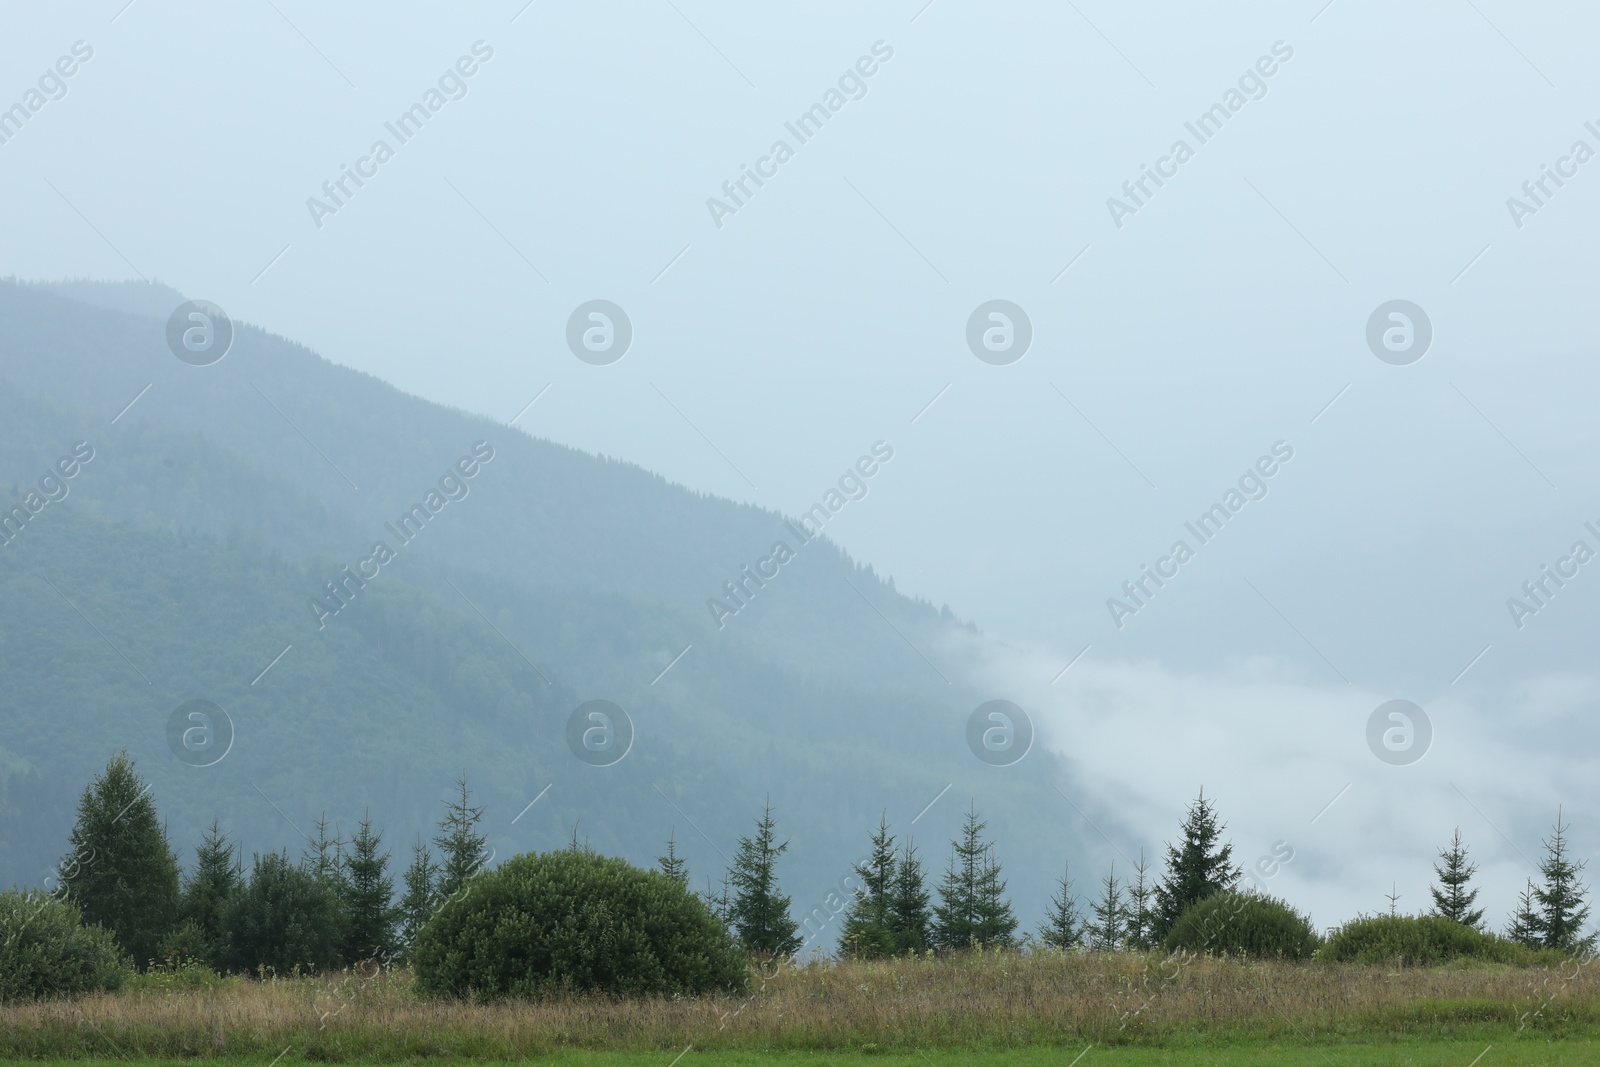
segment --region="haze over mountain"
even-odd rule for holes
[[[180,842],[216,811],[256,848],[287,846],[321,809],[346,822],[369,804],[397,847],[429,826],[449,778],[466,768],[484,792],[502,850],[564,843],[575,820],[595,845],[646,863],[675,824],[699,885],[769,791],[793,843],[784,874],[802,908],[848,867],[881,812],[912,831],[934,869],[968,799],[989,817],[1024,921],[1034,922],[1064,857],[1080,886],[1158,849],[1199,787],[1216,796],[1245,862],[1288,840],[1297,855],[1268,885],[1331,924],[1400,890],[1402,908],[1424,907],[1429,855],[1459,823],[1480,860],[1491,920],[1507,914],[1559,803],[1585,856],[1600,846],[1594,641],[1600,606],[1589,562],[1558,586],[1544,576],[1600,525],[1591,235],[1600,221],[1592,158],[1556,185],[1580,138],[1599,150],[1593,10],[1520,11],[1493,3],[977,6],[831,4],[768,10],[706,0],[628,10],[549,4],[407,9],[135,4],[14,11],[0,68],[43,72],[81,40],[94,54],[0,146],[0,272],[26,281],[0,287],[0,485],[24,493],[81,439],[97,454],[0,557],[7,593],[0,881],[31,881],[59,851],[71,797],[110,750],[125,743],[151,775]],[[496,457],[321,631],[308,605],[481,440]],[[880,440],[894,455],[740,613],[716,628],[707,605]],[[177,702],[215,699],[239,719],[238,748],[206,774],[173,762],[161,731]],[[585,768],[565,749],[565,716],[591,697],[617,701],[640,727],[637,748],[612,768]],[[181,298],[216,300],[240,327],[233,352],[207,369],[174,360],[161,330]],[[1040,739],[1016,767],[986,767],[966,748],[966,716],[991,698],[1023,705]],[[624,307],[634,330],[626,358],[603,368],[576,358],[563,333],[575,307],[599,297]],[[1434,735],[1422,761],[1393,767],[1368,748],[1368,719],[1392,698],[1425,707]],[[978,358],[965,332],[976,307],[1001,298],[1024,309],[1032,347],[1005,367]],[[1425,310],[1432,346],[1407,366],[1379,359],[1365,333],[1376,308],[1402,298]],[[402,144],[386,129],[479,42],[494,53]],[[707,210],[781,139],[796,151],[729,215]],[[832,91],[842,103],[804,143],[786,128]],[[398,149],[363,186],[345,179],[378,137]],[[1242,504],[1213,537],[1189,531],[1232,491]],[[1149,179],[1178,138],[1194,150],[1161,184]],[[333,216],[307,208],[344,180]],[[1155,584],[1180,539],[1194,554]]]

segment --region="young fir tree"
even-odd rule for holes
[[[1590,906],[1586,899],[1588,887],[1580,881],[1580,876],[1587,864],[1586,860],[1572,860],[1565,835],[1567,828],[1559,811],[1552,838],[1544,842],[1546,857],[1539,865],[1544,884],[1535,888],[1534,894],[1539,910],[1541,929],[1545,946],[1568,952],[1592,950],[1597,934],[1584,936],[1582,932],[1590,912]]]
[[[133,762],[123,750],[111,758],[104,771],[93,779],[80,798],[76,821],[70,836],[72,848],[60,866],[68,895],[79,906],[85,924],[100,924],[108,929],[141,970],[159,955],[160,941],[174,927],[180,908],[179,867],[144,781],[135,772]]]
[[[1484,910],[1473,908],[1479,890],[1467,888],[1478,866],[1470,862],[1458,827],[1455,831],[1450,845],[1438,852],[1442,867],[1438,862],[1433,866],[1439,884],[1431,889],[1435,914],[1475,929],[1481,928]]]
[[[665,854],[658,857],[658,867],[661,872],[672,878],[681,885],[687,887],[689,878],[685,861],[676,855],[675,848],[675,826],[668,840],[667,850]]]
[[[387,871],[391,853],[381,850],[382,835],[374,830],[368,814],[359,822],[357,832],[350,840],[348,852],[343,859],[343,900],[348,920],[344,958],[351,962],[371,959],[387,963],[395,953],[395,930],[400,914],[393,901],[394,881]]]
[[[1505,935],[1511,941],[1533,948],[1542,947],[1545,942],[1542,918],[1537,908],[1536,891],[1533,883],[1530,878],[1520,896],[1517,908],[1513,913]]]
[[[954,949],[1010,945],[1017,921],[1004,897],[1005,883],[1000,877],[1000,867],[993,857],[992,846],[982,840],[982,832],[988,825],[976,816],[975,809],[969,808],[960,840],[953,840],[950,864],[938,889],[940,901],[934,908],[933,939],[940,947]]]
[[[1141,849],[1141,858],[1135,868],[1136,876],[1128,888],[1125,929],[1126,948],[1140,950],[1150,949],[1155,943],[1153,933],[1155,922],[1155,914],[1153,908],[1154,889],[1148,878],[1149,865]]]
[[[416,935],[432,914],[442,897],[439,891],[441,868],[423,843],[419,834],[413,852],[413,859],[404,874],[405,890],[400,905],[401,943],[408,950],[414,942]]]
[[[888,906],[888,922],[894,941],[895,953],[922,952],[932,944],[932,922],[930,910],[930,895],[925,886],[925,877],[922,863],[912,842],[908,839],[897,863],[894,881],[890,891]]]
[[[1124,901],[1123,888],[1115,874],[1114,860],[1110,872],[1102,883],[1102,895],[1090,904],[1094,918],[1086,924],[1085,933],[1088,947],[1095,951],[1106,952],[1114,951],[1124,946],[1127,931],[1128,911]]]
[[[439,823],[440,833],[433,839],[441,854],[438,893],[442,899],[447,899],[457,892],[485,861],[487,837],[476,830],[486,809],[472,804],[465,774],[455,781],[460,796],[447,804],[446,816]]]
[[[880,826],[871,836],[871,853],[868,859],[854,867],[854,874],[861,884],[845,913],[840,935],[840,947],[845,954],[861,958],[877,958],[896,955],[898,948],[891,921],[890,907],[897,871],[894,837],[888,833],[886,815],[880,817]]]
[[[243,887],[242,857],[214,819],[196,850],[194,869],[183,882],[181,898],[181,915],[201,932],[203,940],[196,948],[205,961],[216,966],[221,964],[225,947],[222,942],[222,918],[229,905]]]
[[[1202,789],[1198,798],[1189,808],[1182,826],[1182,841],[1179,846],[1167,845],[1166,869],[1162,882],[1156,887],[1154,921],[1151,937],[1156,941],[1163,940],[1184,911],[1199,901],[1214,894],[1235,889],[1244,872],[1232,862],[1232,845],[1220,839],[1225,826],[1219,822],[1215,805],[1205,799]]]
[[[302,852],[301,867],[318,881],[330,887],[339,897],[344,893],[343,836],[337,833],[330,837],[327,815],[324,811],[316,823],[316,838],[307,838],[307,843]]]
[[[780,892],[775,869],[777,858],[787,850],[788,842],[775,843],[775,826],[769,799],[757,824],[755,837],[741,837],[729,876],[735,894],[729,909],[730,924],[746,951],[774,957],[788,957],[798,951],[802,944],[797,925],[790,915],[790,898]]]
[[[1077,902],[1073,894],[1069,868],[1064,864],[1064,872],[1057,885],[1057,893],[1052,896],[1044,924],[1040,926],[1039,937],[1046,946],[1065,951],[1081,945],[1083,940],[1083,924],[1078,912]]]
[[[731,911],[732,905],[731,886],[728,878],[725,873],[721,880],[720,890],[713,890],[710,875],[706,879],[707,887],[700,897],[710,912],[726,927],[731,928]]]
[[[1384,896],[1390,901],[1390,909],[1389,913],[1391,918],[1398,917],[1397,903],[1401,896],[1397,891],[1397,884],[1392,882],[1391,893]]]

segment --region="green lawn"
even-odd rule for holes
[[[933,1051],[913,1054],[750,1052],[689,1053],[677,1059],[679,1052],[622,1053],[568,1052],[521,1062],[550,1067],[710,1067],[970,1067],[1218,1067],[1482,1067],[1590,1067],[1600,1063],[1600,1039],[1578,1039],[1549,1042],[1528,1038],[1509,1038],[1499,1043],[1438,1041],[1327,1045],[1235,1045],[1212,1049],[1087,1048],[1030,1048],[1001,1052]],[[54,1060],[59,1067],[112,1067],[129,1063],[125,1060]],[[207,1061],[221,1067],[267,1067],[268,1058]],[[140,1060],[141,1067],[195,1067],[197,1060]],[[291,1053],[276,1062],[276,1067],[299,1067],[311,1063]],[[443,1059],[415,1061],[432,1067],[448,1067],[469,1062]],[[473,1067],[493,1067],[473,1060]]]

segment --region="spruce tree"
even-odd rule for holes
[[[1148,876],[1149,865],[1142,850],[1140,860],[1135,868],[1136,876],[1128,888],[1125,928],[1126,947],[1138,950],[1150,949],[1155,944],[1153,932],[1155,923],[1155,914],[1153,909],[1154,887],[1150,883]]]
[[[1508,939],[1531,948],[1543,947],[1545,940],[1542,918],[1537,907],[1536,890],[1530,878],[1519,897],[1518,906],[1512,916],[1505,935]]]
[[[309,838],[302,851],[301,868],[335,892],[336,896],[342,896],[344,891],[343,839],[341,834],[329,835],[329,825],[326,812],[322,812],[316,824],[316,838]]]
[[[726,872],[721,880],[720,890],[713,890],[710,875],[706,876],[707,888],[700,896],[708,909],[726,928],[732,929],[731,922],[732,897],[729,879]]]
[[[104,771],[93,779],[80,798],[76,821],[70,836],[72,849],[61,864],[68,895],[79,907],[85,923],[105,926],[142,970],[159,955],[161,939],[175,926],[180,910],[179,866],[144,783],[124,750],[110,759]]]
[[[1176,848],[1168,842],[1166,869],[1162,882],[1155,889],[1156,906],[1151,936],[1154,941],[1162,941],[1184,911],[1199,901],[1216,893],[1235,890],[1243,871],[1232,862],[1232,845],[1220,839],[1225,826],[1219,822],[1215,805],[1205,799],[1202,789],[1198,798],[1189,808],[1182,826],[1182,841]]]
[[[689,878],[685,861],[676,855],[675,848],[675,826],[669,838],[666,854],[658,857],[658,866],[661,872],[672,878],[681,885],[687,887]]]
[[[395,930],[400,914],[393,901],[394,881],[387,871],[391,853],[381,850],[382,834],[374,830],[369,814],[364,816],[343,860],[343,900],[348,920],[348,933],[343,957],[350,962],[373,959],[387,963],[395,953]]]
[[[1083,944],[1083,926],[1073,892],[1068,867],[1064,864],[1064,872],[1057,884],[1057,892],[1051,898],[1046,920],[1039,930],[1040,939],[1045,945],[1064,951]]]
[[[930,895],[926,888],[923,866],[909,838],[897,861],[895,877],[890,893],[888,911],[888,921],[897,955],[913,952],[922,952],[932,944],[932,922],[930,910]]]
[[[1124,901],[1123,888],[1115,874],[1114,860],[1110,872],[1102,883],[1102,895],[1090,904],[1094,917],[1086,926],[1085,931],[1088,947],[1096,951],[1109,952],[1123,947],[1126,938],[1128,911]]]
[[[423,843],[419,834],[413,852],[413,859],[404,873],[405,891],[400,904],[401,942],[407,952],[414,943],[416,934],[427,921],[442,898],[439,889],[441,874],[440,866]]]
[[[896,881],[897,867],[893,836],[888,833],[885,813],[880,818],[880,826],[871,836],[871,852],[867,861],[855,865],[854,874],[861,884],[845,913],[840,936],[840,949],[850,955],[862,958],[877,958],[896,955],[898,949],[891,923],[890,904]]]
[[[1580,881],[1580,876],[1587,864],[1586,860],[1572,860],[1565,834],[1567,829],[1559,811],[1552,838],[1544,841],[1546,856],[1539,866],[1544,884],[1533,891],[1539,908],[1540,924],[1544,946],[1568,952],[1591,950],[1597,934],[1582,935],[1591,907],[1586,900],[1588,887]]]
[[[214,819],[197,848],[194,869],[183,882],[181,898],[181,917],[194,923],[201,933],[204,942],[198,947],[202,959],[215,966],[221,966],[225,950],[222,938],[222,918],[232,900],[243,888],[242,860],[236,848]]]
[[[1479,891],[1467,887],[1478,866],[1469,862],[1467,850],[1458,826],[1449,845],[1437,853],[1443,865],[1436,863],[1434,869],[1439,885],[1431,888],[1435,914],[1475,929],[1480,928],[1485,911],[1473,908]]]
[[[797,925],[789,915],[790,898],[780,892],[775,869],[776,861],[788,848],[788,842],[775,843],[775,825],[769,799],[757,824],[755,837],[741,837],[729,876],[735,894],[729,909],[730,924],[746,951],[772,957],[788,957],[798,951],[802,944]]]
[[[465,774],[455,781],[460,796],[447,804],[446,816],[439,823],[440,833],[433,839],[441,854],[438,893],[441,898],[447,899],[457,892],[485,861],[487,837],[476,830],[485,808],[472,805]],[[577,838],[574,827],[574,845]]]
[[[993,857],[992,846],[982,840],[982,832],[988,825],[976,816],[975,809],[969,807],[960,840],[953,840],[950,864],[938,889],[940,901],[934,908],[934,940],[940,947],[956,949],[1010,944],[1017,921],[1004,897],[1005,883],[1000,877],[1000,867]]]

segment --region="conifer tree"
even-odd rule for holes
[[[180,909],[179,867],[144,781],[138,775],[125,751],[119,751],[82,794],[70,840],[72,848],[60,866],[69,898],[79,906],[85,923],[106,926],[141,970],[159,955],[160,941],[175,925]]]
[[[950,864],[938,889],[940,901],[934,908],[933,940],[941,947],[955,949],[973,946],[986,947],[1010,944],[1017,921],[1004,897],[1005,883],[1000,877],[1000,866],[994,859],[991,845],[982,840],[982,832],[988,825],[976,816],[975,809],[969,808],[960,840],[953,840]]]
[[[1475,929],[1481,926],[1485,911],[1473,908],[1479,891],[1467,887],[1478,866],[1470,861],[1458,827],[1454,832],[1451,843],[1437,854],[1443,865],[1437,863],[1433,866],[1439,885],[1430,888],[1435,914]]]
[[[348,920],[348,934],[343,957],[350,962],[371,959],[387,962],[395,953],[395,928],[400,916],[393,900],[394,882],[388,873],[389,851],[381,851],[382,834],[374,830],[369,813],[359,822],[357,833],[351,838],[348,853],[343,860],[343,900]]]
[[[1153,941],[1162,941],[1184,911],[1199,901],[1214,894],[1235,889],[1244,872],[1232,862],[1232,845],[1220,839],[1226,824],[1220,824],[1214,803],[1206,800],[1202,789],[1198,798],[1189,808],[1182,826],[1182,841],[1176,848],[1168,842],[1166,869],[1162,882],[1156,887],[1154,923],[1151,935]]]
[[[723,925],[731,930],[731,917],[732,899],[729,879],[726,872],[721,880],[720,890],[713,890],[710,875],[706,878],[707,887],[700,897],[710,911]]]
[[[429,918],[442,897],[438,889],[442,873],[440,866],[423,843],[419,834],[413,852],[413,859],[404,874],[405,892],[400,903],[401,941],[407,951],[414,942],[417,933]]]
[[[660,871],[687,888],[689,878],[685,861],[676,855],[675,848],[675,826],[668,840],[667,850],[665,854],[658,857],[658,866]]]
[[[1580,876],[1587,864],[1586,860],[1572,860],[1565,835],[1568,828],[1559,811],[1552,838],[1544,840],[1545,858],[1539,865],[1544,884],[1533,891],[1539,908],[1540,924],[1544,946],[1568,952],[1592,950],[1597,935],[1592,933],[1585,937],[1582,932],[1591,910],[1586,898],[1588,887],[1580,881]]]
[[[1140,860],[1135,868],[1136,878],[1129,884],[1125,926],[1125,943],[1129,949],[1144,950],[1154,946],[1154,936],[1155,914],[1153,908],[1154,888],[1148,878],[1149,865],[1141,849]]]
[[[1542,918],[1537,907],[1536,890],[1530,878],[1519,897],[1518,905],[1512,916],[1505,935],[1508,939],[1531,948],[1541,947],[1545,944]]]
[[[182,919],[195,923],[204,940],[197,948],[205,961],[215,966],[221,965],[225,947],[222,942],[222,919],[230,903],[243,887],[242,858],[215,818],[197,847],[194,869],[183,882],[181,898]]]
[[[776,861],[788,848],[788,842],[775,843],[775,824],[769,799],[757,824],[755,837],[741,837],[729,876],[734,895],[729,911],[732,928],[747,951],[773,957],[788,957],[798,951],[802,944],[797,925],[790,915],[790,898],[780,892],[775,869]]]
[[[439,823],[440,833],[433,839],[441,854],[438,895],[446,900],[457,892],[485,861],[487,837],[476,831],[485,809],[471,804],[467,780],[464,774],[455,781],[460,796],[447,804],[446,816]]]
[[[890,891],[888,921],[897,955],[925,950],[932,942],[932,922],[930,910],[930,895],[926,889],[923,865],[912,842],[908,839],[897,863],[894,882]]]
[[[878,958],[897,954],[897,945],[891,923],[890,904],[895,885],[897,870],[894,837],[888,833],[886,813],[880,817],[880,826],[871,836],[871,852],[868,859],[854,867],[854,874],[862,884],[846,911],[840,934],[840,949],[851,955],[864,958]]]
[[[318,881],[330,887],[336,894],[342,896],[344,888],[343,849],[343,836],[336,832],[330,837],[327,815],[323,811],[316,824],[316,838],[307,838],[307,845],[302,849],[301,867]]]
[[[1110,952],[1123,947],[1126,937],[1128,913],[1124,900],[1123,887],[1115,875],[1114,860],[1110,872],[1102,882],[1102,895],[1090,904],[1094,917],[1086,926],[1085,930],[1088,946],[1095,951]]]
[[[1063,874],[1057,885],[1057,891],[1051,898],[1045,922],[1039,929],[1040,940],[1048,946],[1062,950],[1069,950],[1083,943],[1083,924],[1079,915],[1077,903],[1072,891],[1069,869],[1065,864]]]

